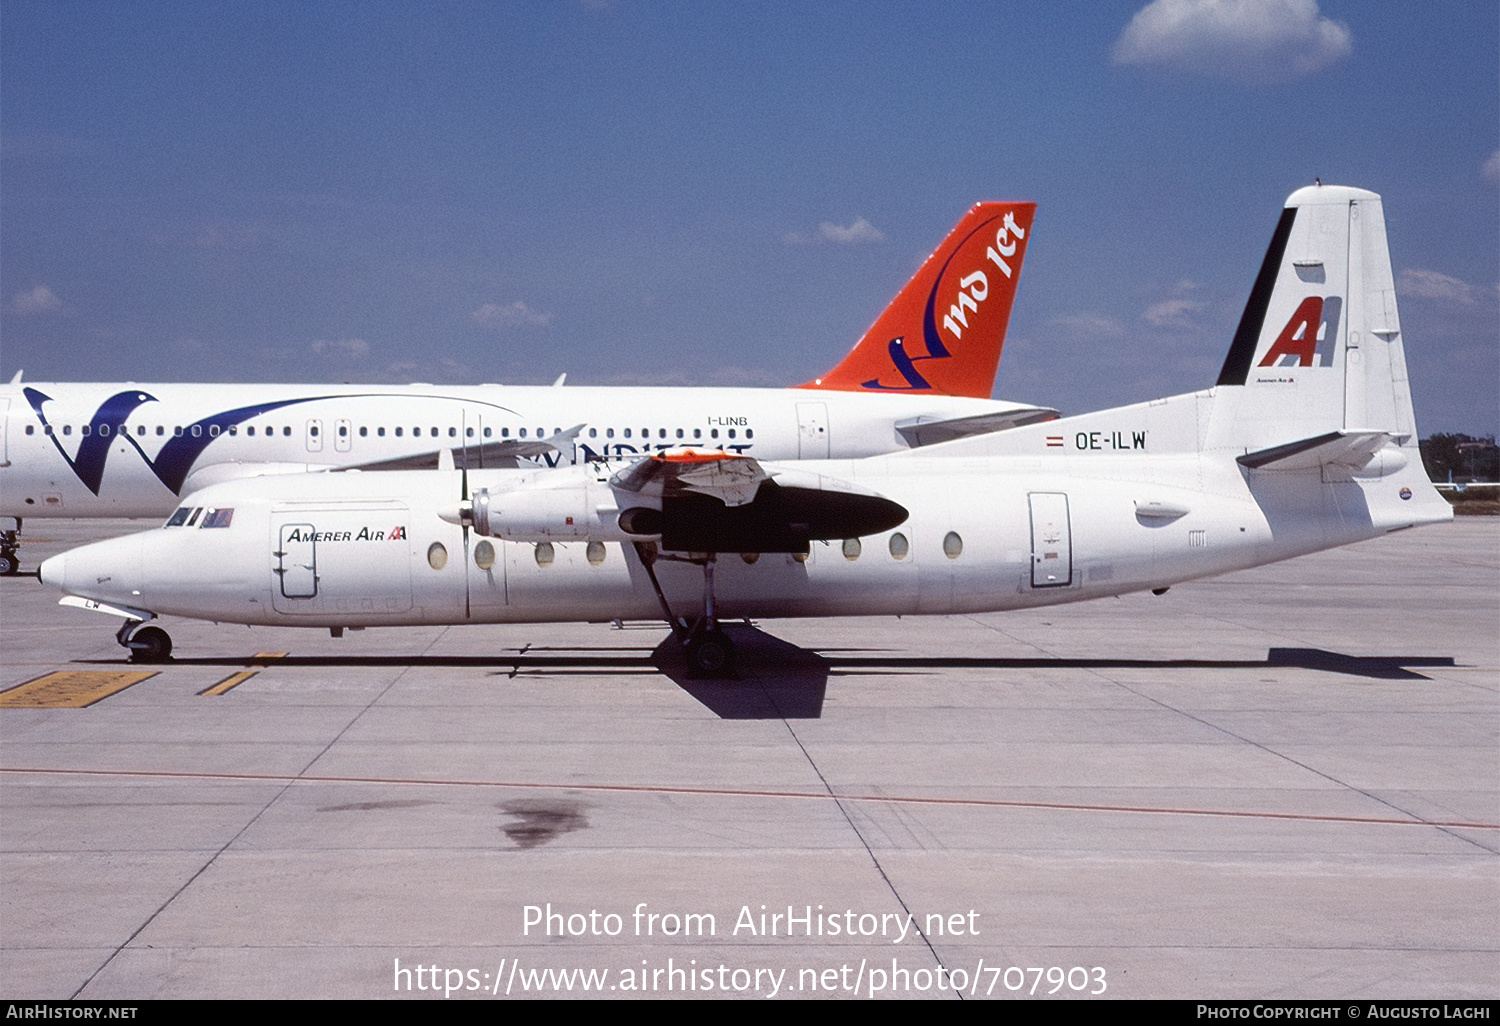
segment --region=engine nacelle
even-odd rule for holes
[[[637,516],[621,518],[620,506],[610,485],[585,468],[549,471],[514,488],[495,491],[477,489],[470,500],[472,528],[479,534],[521,542],[564,541],[577,540],[620,541],[645,540],[660,533],[660,515],[657,510],[635,508],[625,511]],[[655,514],[654,530],[641,530],[651,518],[639,514]],[[645,505],[636,497],[632,497],[631,507]]]

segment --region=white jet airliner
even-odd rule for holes
[[[232,479],[343,468],[392,469],[437,466],[440,449],[473,467],[516,466],[519,461],[556,465],[587,459],[647,454],[685,445],[770,459],[859,457],[1052,418],[1056,411],[989,399],[1035,211],[1031,203],[981,203],[970,209],[842,362],[823,377],[793,389],[474,386],[347,386],[187,384],[66,384],[13,382],[0,388],[0,518],[15,519],[15,529],[0,532],[0,573],[15,573],[20,525],[25,517],[157,517],[173,511],[187,492]]]
[[[1245,568],[1451,518],[1451,509],[1426,478],[1419,454],[1380,198],[1371,191],[1314,185],[1288,199],[1216,384],[1204,391],[857,460],[772,463],[730,453],[677,452],[555,469],[319,474],[213,486],[189,496],[163,528],[72,550],[42,563],[40,579],[66,592],[62,602],[124,617],[118,637],[141,660],[166,658],[171,638],[151,621],[158,613],[235,623],[349,628],[388,625],[582,621],[665,617],[703,673],[723,672],[733,655],[718,618],[951,613],[1003,610],[1113,596]]]

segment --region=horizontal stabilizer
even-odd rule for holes
[[[1060,412],[1048,408],[1026,407],[965,417],[944,419],[920,417],[898,422],[894,426],[912,447],[926,446],[961,438],[1007,430],[1014,428],[1059,419]]]
[[[1254,470],[1301,471],[1333,466],[1353,472],[1363,468],[1374,459],[1375,454],[1390,444],[1399,445],[1407,439],[1391,432],[1377,431],[1337,431],[1245,454],[1237,458],[1241,465]]]

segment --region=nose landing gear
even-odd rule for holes
[[[19,535],[21,527],[21,518],[15,518],[15,528],[0,530],[0,576],[12,576],[17,574],[19,570],[19,558],[18,551],[20,546]]]
[[[123,625],[117,635],[117,639],[122,646],[130,650],[130,660],[135,663],[163,663],[169,661],[172,650],[172,641],[169,634],[162,628],[137,621],[130,621]]]

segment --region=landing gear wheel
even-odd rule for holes
[[[11,576],[17,573],[19,566],[19,561],[18,556],[14,551],[4,550],[0,552],[0,576]]]
[[[732,675],[734,660],[734,647],[727,635],[721,630],[715,629],[697,637],[689,638],[686,644],[688,662],[697,675],[707,678],[724,678]]]
[[[159,627],[145,626],[135,631],[126,643],[131,652],[131,661],[138,663],[161,663],[169,660],[172,649],[172,642],[168,633]]]

